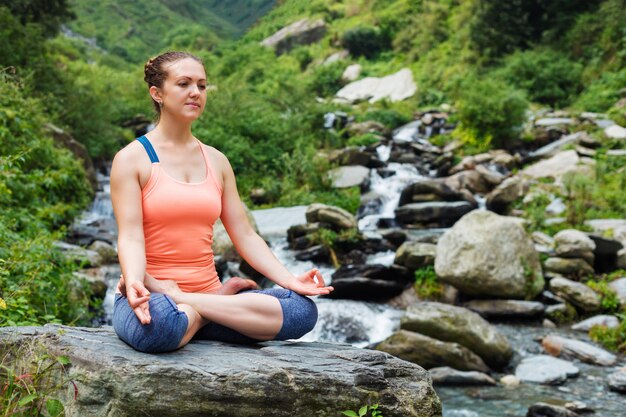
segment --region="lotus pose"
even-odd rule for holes
[[[119,337],[135,349],[145,352],[164,352],[182,347],[194,337],[238,343],[299,338],[311,330],[318,319],[315,303],[305,296],[327,294],[334,289],[326,284],[317,268],[295,277],[278,261],[265,242],[250,225],[238,193],[234,173],[227,158],[215,148],[205,145],[192,135],[191,125],[203,112],[207,98],[207,79],[204,66],[199,58],[184,52],[168,52],[146,62],[145,79],[158,116],[156,128],[123,148],[114,158],[111,174],[111,196],[118,228],[118,251],[122,274],[115,299],[113,325]],[[252,267],[283,288],[257,290],[254,281],[233,277],[222,285],[216,272],[212,247],[214,222],[220,218],[237,251]]]

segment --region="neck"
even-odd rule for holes
[[[191,141],[194,139],[191,131],[191,122],[186,123],[182,123],[178,120],[173,120],[165,114],[161,114],[160,119],[156,127],[153,131],[157,138],[168,142],[183,143]]]

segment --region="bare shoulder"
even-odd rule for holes
[[[141,144],[137,141],[133,141],[117,152],[113,160],[111,171],[112,180],[117,177],[124,178],[133,177],[140,178],[142,185],[146,182],[150,174],[151,164],[149,157]]]
[[[222,152],[215,148],[209,145],[203,144],[204,147],[208,155],[214,166],[217,166],[222,174],[226,170],[230,169],[230,163],[228,159]]]

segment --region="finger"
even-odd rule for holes
[[[139,307],[143,304],[149,302],[150,298],[149,294],[148,296],[144,296],[140,297],[133,296],[128,299],[129,304],[133,309]]]
[[[325,287],[326,285],[323,277],[321,273],[318,269],[314,269],[315,273],[315,277],[317,278],[317,283],[318,287]]]
[[[133,310],[135,313],[137,317],[142,324],[149,324],[151,320],[151,318],[148,311],[143,308],[143,306],[141,306],[134,309]]]

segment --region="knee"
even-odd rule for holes
[[[136,350],[147,353],[157,353],[175,350],[179,345],[187,330],[188,322],[186,314],[178,309],[175,303],[168,297],[162,294],[153,293],[149,305],[151,321],[148,325],[142,325],[124,297],[116,298],[113,320],[113,325],[116,332],[121,339]]]
[[[277,337],[278,340],[297,339],[303,336],[312,330],[316,325],[318,317],[318,312],[316,304],[310,298],[293,293],[281,303],[283,310],[283,325]]]

